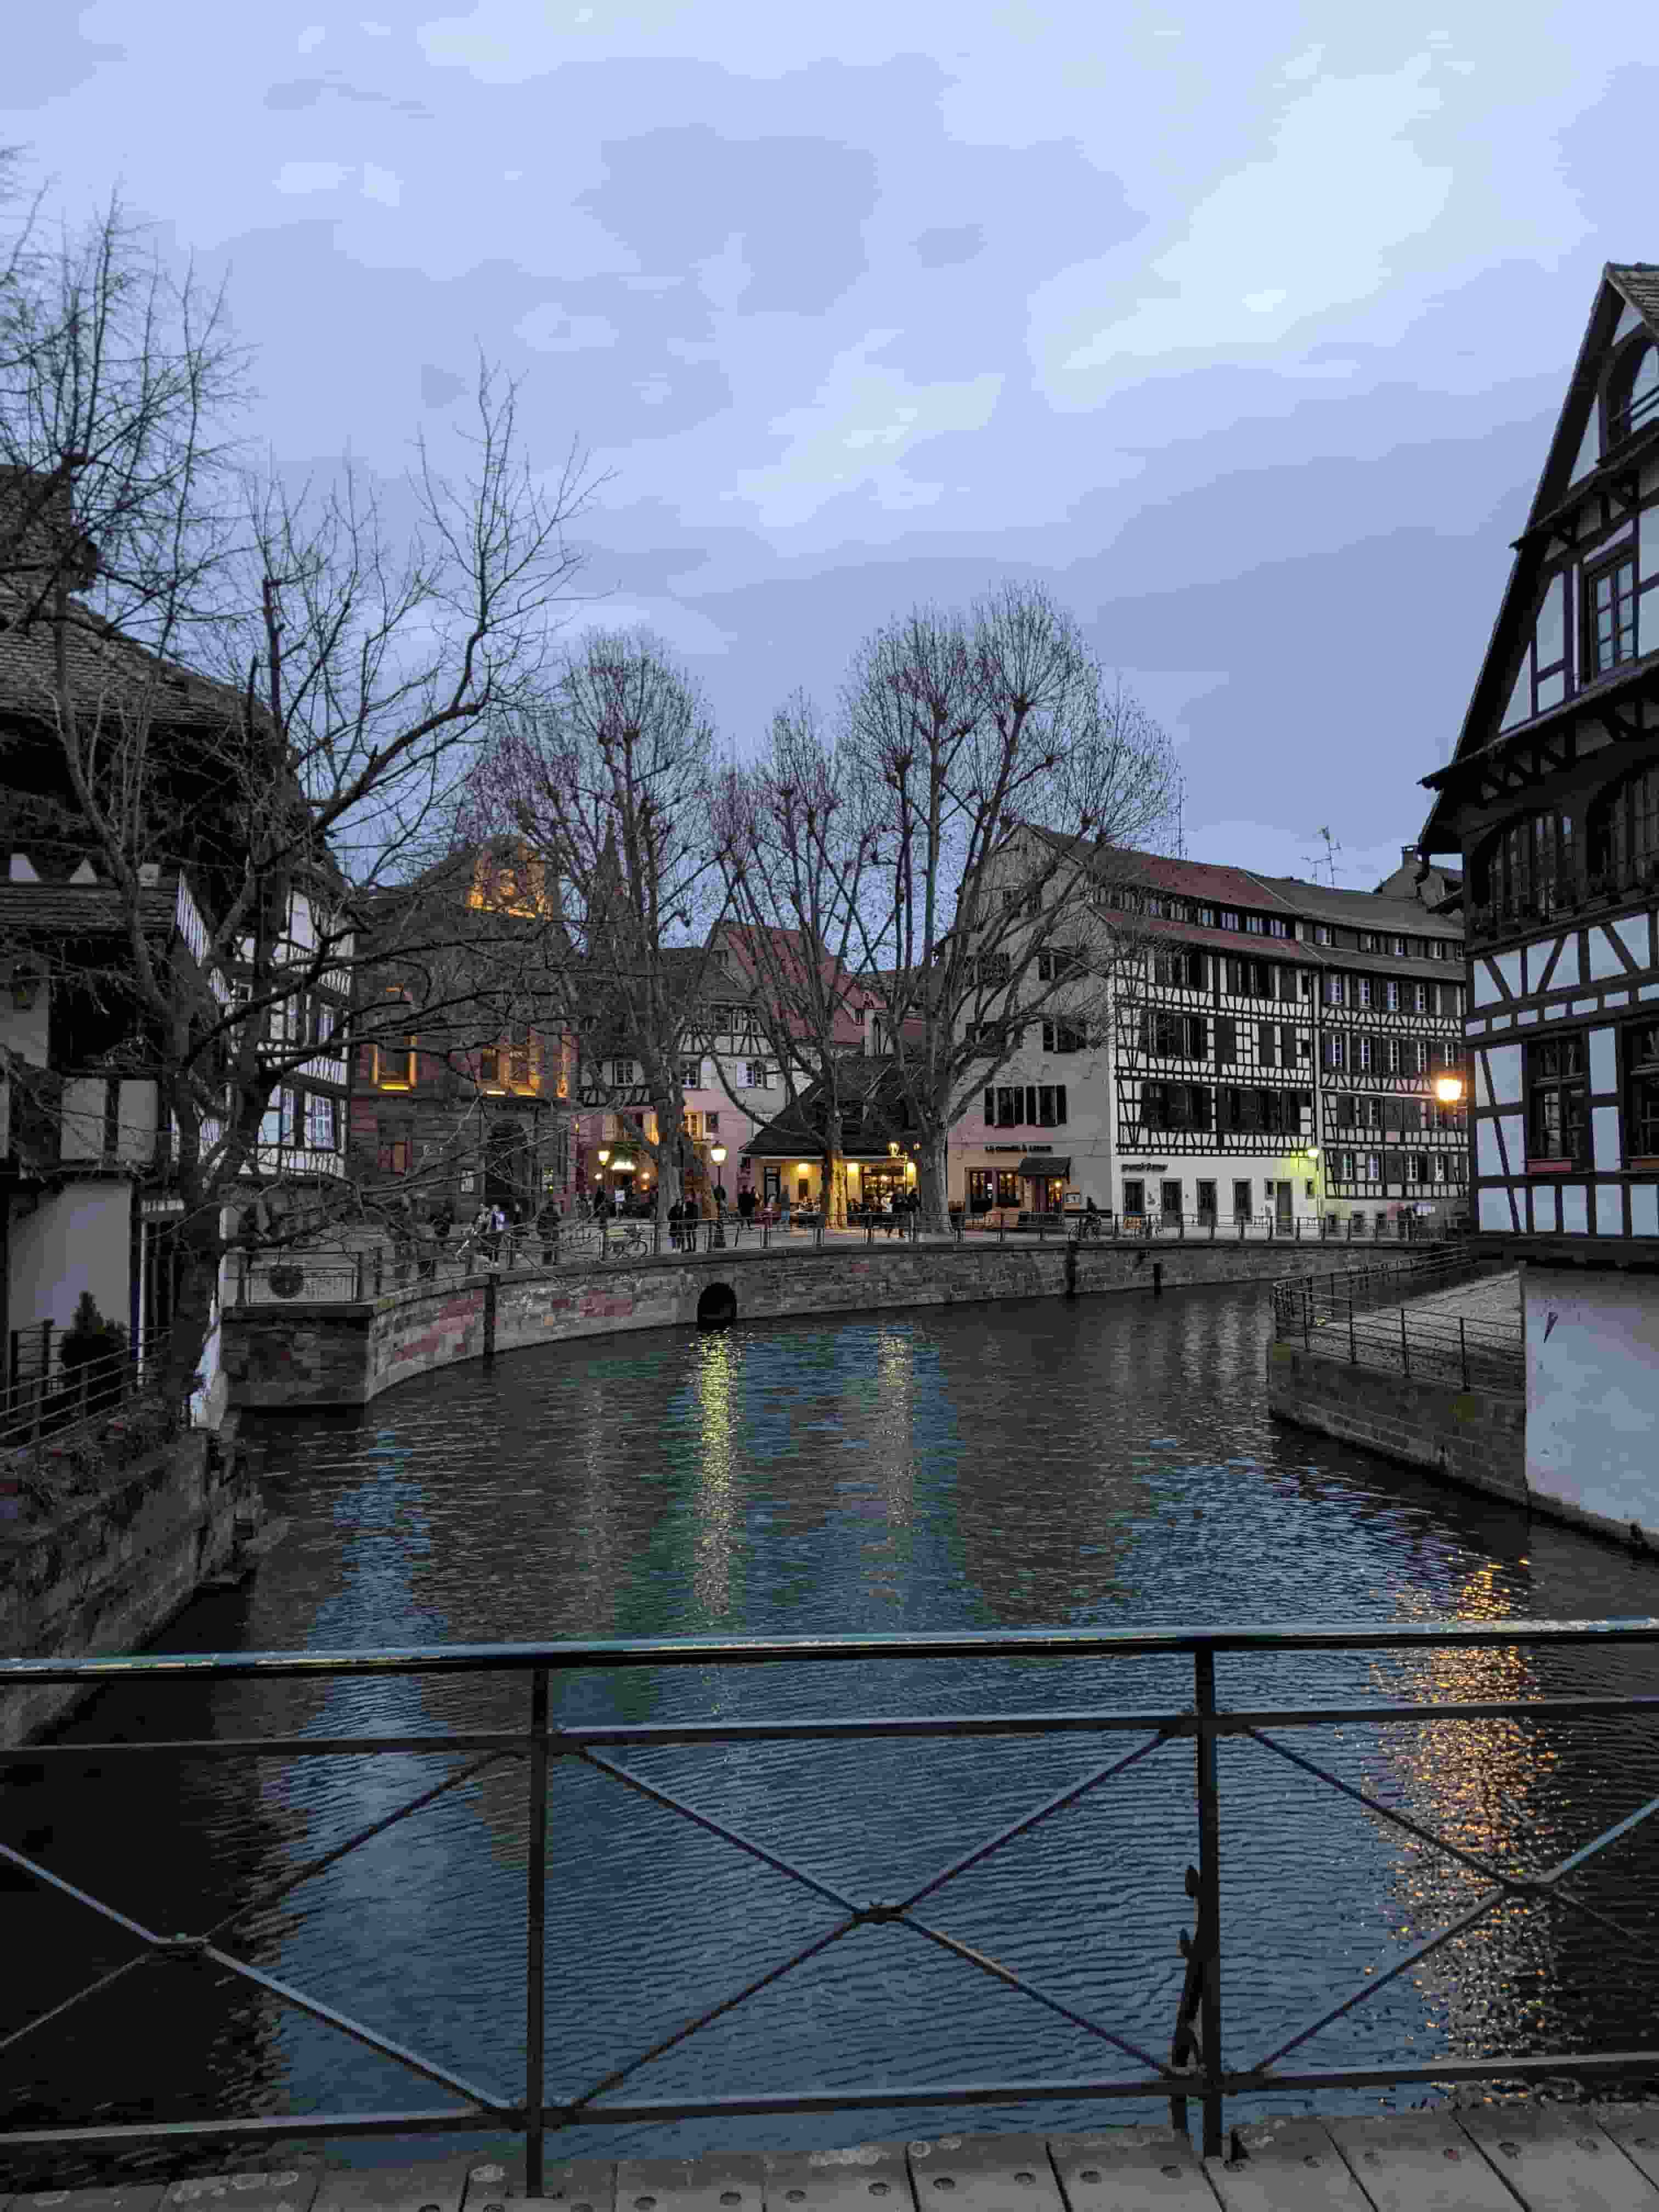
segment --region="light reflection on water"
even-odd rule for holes
[[[246,1595],[203,1601],[173,1632],[174,1648],[317,1648],[570,1637],[1644,1613],[1657,1609],[1650,1567],[1267,1419],[1262,1386],[1267,1312],[1258,1295],[1215,1292],[1161,1299],[1036,1303],[556,1347],[405,1386],[355,1422],[313,1420],[277,1432],[270,1469],[292,1531]],[[521,2071],[525,1774],[510,1762],[438,1802],[237,1929],[240,1954],[478,2080],[512,2088]],[[556,1763],[550,1844],[549,2080],[561,2092],[588,2085],[830,1924],[825,1907],[720,1843],[572,1762]],[[1227,2051],[1237,2064],[1261,2057],[1474,1899],[1481,1880],[1252,1743],[1221,1746]],[[436,1780],[441,1762],[404,1755],[228,1767],[161,1760],[151,1778],[25,1777],[4,1816],[55,1867],[155,1927],[201,1927]],[[866,1928],[627,2083],[640,2096],[866,2081],[1122,2075],[1115,2051],[896,1929]],[[1191,1747],[1173,1743],[940,1893],[939,1922],[1155,2052],[1167,2047],[1181,1984],[1182,1870],[1194,1850]],[[641,1772],[857,1897],[891,1896],[1121,1749],[1076,1739],[656,1750],[629,1755]],[[303,2018],[170,1968],[147,1967],[99,2001],[98,2024],[21,2046],[9,2113],[112,2118],[151,2107],[183,2115],[199,2081],[221,2109],[433,2109],[441,2097]],[[1514,1867],[1549,1863],[1659,1788],[1650,1729],[1489,1721],[1279,1734],[1300,1753],[1474,1854]],[[1629,2039],[1646,2011],[1595,1959],[1605,1936],[1530,1901],[1507,1906],[1296,2054],[1306,2068]],[[556,1683],[562,1717],[644,1719],[1188,1703],[1190,1673],[1175,1662],[1049,1662],[637,1672]],[[524,1687],[391,1678],[107,1695],[76,1728],[82,1735],[392,1731],[522,1717]],[[1498,1651],[1223,1660],[1223,1698],[1282,1705],[1378,1695],[1453,1699],[1652,1686],[1641,1656]],[[0,2030],[125,1954],[64,1902],[0,1891]],[[714,2141],[824,2142],[943,2130],[961,2112],[874,2113],[568,2137],[562,2150],[696,2148]],[[1642,1830],[1584,1877],[1588,1902],[1649,1926],[1647,1839]],[[1097,2104],[1046,2109],[1055,2128],[1142,2115]],[[983,2110],[974,2125],[1019,2124],[1018,2112]]]

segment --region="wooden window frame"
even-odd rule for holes
[[[1580,599],[1582,683],[1593,684],[1639,658],[1638,599],[1639,589],[1635,539],[1628,536],[1602,556],[1584,565]],[[1621,568],[1629,570],[1629,590],[1621,595],[1615,582],[1613,588],[1613,655],[1605,665],[1599,660],[1595,602],[1595,589],[1605,580],[1615,578]],[[1622,655],[1616,650],[1620,632],[1619,614],[1621,605],[1629,606],[1630,652]]]
[[[1587,1033],[1581,1029],[1527,1041],[1523,1048],[1523,1098],[1527,1174],[1568,1174],[1585,1171],[1591,1158]],[[1554,1119],[1564,1132],[1571,1117],[1575,1143],[1571,1150],[1545,1149],[1542,1103],[1553,1096],[1562,1102]],[[1552,1069],[1547,1063],[1571,1051],[1576,1053],[1577,1064],[1571,1069]],[[1577,1113],[1569,1118],[1565,1102],[1576,1097]]]
[[[1659,1012],[1652,1011],[1621,1025],[1619,1035],[1620,1109],[1623,1163],[1628,1171],[1650,1173],[1659,1170]],[[1651,1086],[1654,1103],[1647,1115],[1638,1117],[1635,1106],[1638,1086]],[[1649,1054],[1638,1060],[1636,1056],[1636,1040],[1643,1031],[1651,1031],[1653,1041]]]

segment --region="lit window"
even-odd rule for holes
[[[395,1034],[384,1043],[374,1047],[374,1084],[379,1090],[404,1091],[414,1089],[416,1078],[416,1038],[412,1033]],[[389,987],[386,996],[392,1008],[410,1006],[409,994],[399,987]]]

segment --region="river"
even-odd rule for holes
[[[163,1650],[316,1649],[558,1638],[1646,1614],[1659,1610],[1654,1565],[1269,1419],[1262,1382],[1268,1305],[1253,1289],[877,1315],[556,1346],[408,1383],[356,1418],[274,1425],[270,1492],[290,1530],[245,1590],[200,1599],[161,1641]],[[511,2090],[523,2069],[524,1766],[511,1762],[451,1794],[241,1922],[228,1948],[476,2081]],[[547,2076],[555,2093],[584,2089],[828,1927],[829,1906],[605,1776],[562,1762],[552,1774]],[[205,1763],[168,1754],[84,1773],[25,1767],[4,1793],[5,1838],[150,1927],[201,1929],[460,1764],[425,1758]],[[1477,1878],[1252,1743],[1222,1745],[1225,2049],[1238,2064],[1261,2057],[1473,1898]],[[637,2096],[1124,2072],[1112,2049],[900,1928],[866,1926],[627,2081]],[[1166,2051],[1182,1981],[1182,1871],[1194,1851],[1191,1746],[1170,1744],[939,1893],[933,1920],[1151,2050]],[[0,2060],[6,2125],[269,2111],[435,2109],[442,2094],[255,1989],[171,1962],[143,1966]],[[1103,1761],[1097,1742],[1061,1738],[658,1750],[628,1755],[645,1775],[856,1895],[891,1896]],[[1557,1857],[1659,1790],[1659,1731],[1627,1722],[1322,1731],[1296,1747],[1468,1848],[1517,1865]],[[1506,1908],[1297,2054],[1309,2068],[1620,2039],[1644,2033],[1647,2008],[1605,1965],[1606,1939],[1535,1902]],[[1188,1666],[1129,1660],[666,1671],[555,1680],[555,1717],[647,1718],[1188,1703]],[[362,1680],[111,1689],[66,1732],[76,1739],[416,1730],[455,1718],[505,1726],[523,1707],[489,1684]],[[1639,1655],[1498,1652],[1219,1663],[1222,1698],[1558,1693],[1577,1686],[1656,1687]],[[0,1887],[0,2035],[128,1956],[132,1946],[70,1899]],[[555,2155],[938,2133],[964,2112],[874,2111],[811,2118],[595,2130],[556,2138]],[[1646,1829],[1620,1845],[1585,1895],[1652,1929]],[[1056,2129],[1164,2113],[1098,2104],[1044,2107],[1036,2124]],[[95,2162],[103,2175],[179,2163],[146,2152]],[[1012,2108],[975,2112],[975,2127],[1032,2124]],[[88,2179],[94,2162],[52,2160],[50,2179]],[[362,2142],[352,2155],[382,2160],[410,2147]]]

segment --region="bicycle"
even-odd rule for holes
[[[602,1249],[605,1258],[617,1257],[628,1259],[651,1255],[653,1243],[643,1225],[636,1221],[625,1221],[614,1225],[616,1234],[612,1235],[612,1224],[607,1224],[603,1235]]]

